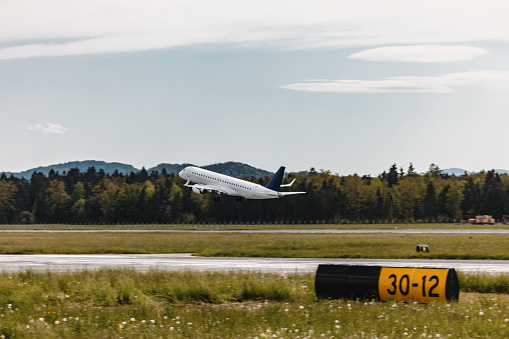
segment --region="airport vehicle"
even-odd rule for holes
[[[469,219],[468,222],[472,224],[481,225],[487,224],[490,225],[494,225],[495,223],[495,219],[490,215],[478,215],[480,216],[476,216],[475,219]]]
[[[193,166],[189,166],[179,172],[179,176],[187,181],[184,186],[192,188],[193,192],[200,194],[210,192],[215,194],[214,201],[219,201],[219,196],[223,194],[237,197],[238,202],[244,199],[270,199],[281,198],[287,195],[302,194],[306,192],[281,192],[280,187],[289,187],[295,182],[295,178],[291,183],[282,185],[285,168],[282,165],[268,183],[264,185],[257,184],[197,167]]]

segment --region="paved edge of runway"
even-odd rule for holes
[[[75,229],[62,230],[48,229],[50,230],[38,229],[32,229],[28,230],[24,229],[1,230],[0,228],[0,233],[206,233],[210,234],[215,233],[265,233],[272,234],[276,233],[299,234],[386,234],[509,234],[509,229],[371,229],[282,229],[265,229],[249,230],[245,229],[233,230],[198,230],[194,229],[188,230],[148,230],[136,229],[132,230],[126,229],[83,230],[73,230]]]
[[[109,269],[133,269],[139,271],[159,270],[172,271],[179,270],[202,271],[228,271],[237,270],[244,271],[275,272],[288,274],[295,273],[314,273],[319,264],[330,264],[399,267],[453,268],[458,271],[492,273],[509,273],[509,260],[466,260],[416,259],[343,259],[321,258],[264,258],[242,257],[202,257],[194,256],[190,253],[179,253],[175,254],[60,254],[28,255],[6,254],[0,255],[0,271],[9,272],[20,272],[28,270],[43,271],[71,271]]]

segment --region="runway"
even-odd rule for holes
[[[30,269],[40,271],[61,271],[94,270],[106,268],[129,268],[140,271],[157,270],[225,271],[236,270],[264,272],[295,273],[315,273],[319,264],[375,265],[383,266],[404,267],[453,268],[458,271],[467,272],[509,273],[509,260],[452,260],[374,259],[333,259],[299,258],[238,258],[196,257],[189,254],[140,254],[116,255],[0,255],[0,271],[11,272],[24,271]]]
[[[459,271],[470,272],[509,273],[509,260],[446,260],[404,259],[333,259],[299,258],[243,258],[199,257],[188,254],[134,254],[112,255],[0,255],[0,271],[15,272],[30,269],[48,271],[95,270],[105,268],[129,268],[141,271],[145,271],[153,269],[162,270],[226,271],[233,270],[291,273],[314,273],[320,264],[374,265],[400,267],[416,267],[453,268]],[[371,234],[375,233],[416,234],[509,234],[509,229],[382,229],[378,230],[354,229],[296,229],[280,230],[274,229],[252,230],[145,230],[136,229],[82,230],[67,230],[22,229],[18,230],[0,230],[0,233],[172,233],[261,233],[340,234]]]

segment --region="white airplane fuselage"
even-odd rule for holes
[[[281,192],[267,188],[261,185],[229,176],[218,173],[193,166],[189,166],[179,172],[179,176],[183,179],[187,181],[185,186],[190,187],[196,193],[212,192],[218,194],[224,194],[232,196],[241,197],[248,199],[271,199],[280,198],[287,194],[296,194],[297,192]],[[191,182],[195,183],[194,185],[189,183]]]

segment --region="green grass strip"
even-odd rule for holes
[[[314,274],[286,275],[263,273],[166,272],[162,271],[137,272],[129,269],[113,270],[104,269],[97,271],[65,272],[56,273],[28,271],[20,273],[0,273],[0,335],[9,338],[89,338],[93,337],[124,338],[258,338],[380,337],[394,338],[409,337],[469,337],[501,338],[509,336],[509,303],[506,297],[488,296],[456,302],[427,304],[345,300],[317,300],[314,294]],[[498,291],[508,293],[509,275],[496,275],[460,274],[463,291],[484,291],[487,286],[497,286]]]
[[[509,234],[335,234],[249,234],[208,232],[204,233],[105,233],[23,233],[0,233],[0,254],[82,254],[141,253],[193,253],[204,256],[252,257],[337,258],[379,258],[396,259],[400,258],[445,259],[509,259],[507,248],[509,241]],[[430,249],[428,253],[416,252],[416,244],[428,244]]]

